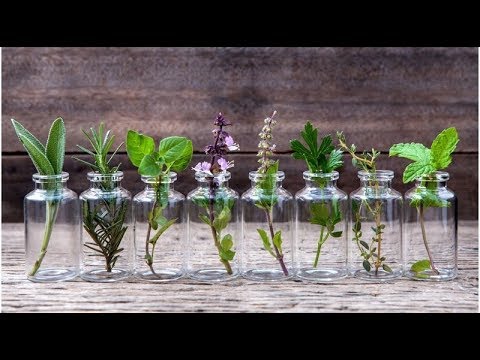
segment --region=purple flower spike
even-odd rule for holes
[[[232,151],[239,150],[239,145],[236,143],[235,143],[233,138],[230,135],[225,138],[225,144],[231,152]]]
[[[215,120],[214,125],[219,126],[226,126],[231,125],[231,124],[228,120],[224,118],[223,114],[220,112],[217,116]]]
[[[228,162],[227,160],[223,158],[219,158],[217,161],[218,165],[219,165],[221,170],[224,171],[225,171],[230,168],[234,166],[233,161]]]

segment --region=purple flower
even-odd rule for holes
[[[191,169],[197,172],[203,172],[207,174],[212,175],[211,170],[210,172],[211,166],[211,164],[207,162],[203,161],[205,162],[200,162],[193,168]]]
[[[227,160],[223,158],[219,158],[217,161],[218,165],[219,165],[221,170],[224,171],[225,171],[230,168],[234,166],[233,161],[228,162]]]
[[[239,145],[236,143],[235,143],[233,138],[229,135],[225,138],[225,145],[227,146],[228,150],[232,151],[239,150]]]
[[[230,123],[229,123],[227,119],[225,119],[221,112],[217,115],[217,116],[214,122],[214,125],[219,126],[227,126],[232,124]]]

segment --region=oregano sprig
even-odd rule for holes
[[[422,237],[429,260],[420,260],[412,265],[411,270],[417,274],[430,268],[437,276],[439,273],[435,266],[433,258],[428,244],[424,218],[425,209],[429,207],[446,207],[451,206],[449,202],[441,199],[436,193],[435,188],[435,183],[427,180],[435,180],[435,172],[447,168],[452,161],[452,155],[459,141],[458,134],[456,128],[450,127],[442,131],[433,141],[429,149],[421,143],[401,143],[393,145],[390,149],[389,156],[396,156],[408,159],[413,161],[405,169],[403,175],[403,182],[408,183],[417,179],[421,179],[422,183],[417,189],[409,205],[415,207],[419,215],[419,220],[422,232]]]
[[[335,149],[331,136],[327,135],[321,138],[320,145],[318,145],[318,129],[313,127],[312,123],[308,122],[304,125],[304,130],[300,133],[306,145],[306,146],[296,139],[290,141],[290,146],[293,151],[293,158],[305,161],[310,172],[313,173],[322,173],[326,174],[330,173],[343,165],[343,151],[339,149]],[[342,217],[338,207],[338,199],[333,198],[331,205],[326,201],[313,202],[310,206],[310,223],[315,224],[320,226],[320,231],[315,258],[313,262],[313,267],[317,267],[322,247],[329,237],[337,238],[342,236],[343,231],[335,231],[335,225],[342,221]],[[325,186],[326,182],[324,177],[314,178],[322,190]]]
[[[17,135],[27,152],[39,174],[49,176],[62,174],[65,150],[66,132],[63,119],[59,117],[55,119],[50,128],[47,141],[45,146],[18,121],[11,119],[14,128]],[[34,277],[41,265],[46,254],[51,235],[58,211],[59,206],[61,199],[55,199],[55,195],[52,200],[46,200],[46,211],[45,230],[39,256],[28,275]],[[54,196],[58,190],[54,184],[47,184],[46,189],[50,191],[54,191]]]

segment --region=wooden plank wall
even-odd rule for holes
[[[86,168],[71,159],[76,153],[76,144],[86,144],[81,130],[97,125],[101,119],[122,139],[129,128],[140,130],[157,138],[175,134],[188,136],[193,140],[196,152],[194,163],[202,159],[202,149],[211,139],[212,120],[219,110],[233,121],[232,133],[241,145],[241,153],[231,157],[236,161],[231,186],[241,192],[249,187],[248,172],[256,167],[257,134],[264,117],[277,109],[279,124],[276,129],[276,141],[282,168],[286,173],[285,187],[294,193],[303,186],[301,173],[306,167],[288,154],[288,140],[297,137],[306,120],[310,120],[326,134],[342,130],[359,149],[376,148],[386,153],[392,143],[406,141],[422,142],[428,145],[439,131],[448,126],[457,126],[461,140],[454,156],[449,185],[460,197],[459,215],[461,219],[478,219],[478,53],[476,48],[2,48],[2,222],[22,222],[22,198],[32,187],[31,177],[34,169],[12,129],[9,118],[15,118],[43,140],[47,137],[48,126],[55,117],[63,116],[67,127],[67,157],[64,169],[72,175],[68,185],[78,193],[87,187]],[[394,187],[403,192],[411,186],[401,184],[401,170],[407,163],[401,159],[390,159],[383,154],[379,164],[396,172]],[[143,186],[123,152],[119,157],[126,175],[124,186],[136,194]],[[359,186],[356,171],[347,159],[339,184],[347,193]],[[177,189],[185,193],[196,187],[192,170],[179,175]]]

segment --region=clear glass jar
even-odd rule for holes
[[[185,222],[185,196],[174,189],[174,183],[177,179],[177,174],[171,171],[168,176],[160,177],[142,176],[141,180],[146,184],[145,189],[134,197],[135,241],[135,276],[139,279],[156,282],[171,281],[182,277],[184,273],[183,253],[186,245]]]
[[[319,281],[332,281],[348,276],[347,261],[347,228],[348,198],[347,194],[339,189],[336,184],[340,174],[335,171],[331,173],[312,173],[305,170],[303,177],[306,183],[305,187],[295,194],[295,220],[296,224],[295,249],[295,268],[296,276],[302,280]]]
[[[188,231],[187,270],[190,278],[204,282],[218,282],[231,280],[238,276],[238,237],[239,233],[238,210],[238,193],[227,186],[231,176],[230,172],[225,171],[212,177],[198,171],[195,176],[199,186],[187,195],[188,213]]]
[[[131,275],[132,269],[133,243],[133,234],[131,194],[120,185],[123,178],[123,172],[119,171],[112,174],[105,175],[97,172],[88,172],[87,177],[90,182],[90,188],[80,194],[80,199],[82,210],[82,221],[83,225],[82,238],[82,251],[81,278],[86,281],[99,282],[112,282],[127,278]]]
[[[350,273],[356,277],[369,280],[384,281],[393,279],[402,276],[403,270],[402,225],[402,206],[403,202],[402,195],[391,187],[391,182],[394,176],[393,170],[378,170],[374,172],[367,172],[362,170],[357,173],[361,183],[361,187],[350,194],[350,219],[349,266]]]
[[[241,196],[242,209],[242,259],[241,263],[242,275],[248,279],[258,281],[276,281],[288,279],[293,276],[293,238],[294,226],[293,222],[294,214],[294,205],[293,196],[281,186],[285,176],[284,171],[279,171],[275,174],[268,175],[253,171],[249,173],[252,187]]]
[[[75,192],[67,188],[66,184],[69,177],[69,173],[63,172],[59,175],[41,175],[37,173],[32,176],[36,188],[24,197],[24,203],[26,273],[29,280],[36,282],[54,282],[63,281],[75,278],[79,274],[80,252],[80,221],[78,197]]]
[[[437,171],[433,176],[424,176],[416,180],[415,187],[406,192],[404,208],[405,212],[404,232],[405,248],[405,276],[417,280],[438,281],[454,279],[457,275],[457,199],[454,193],[447,186],[449,173]]]

